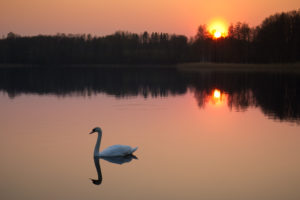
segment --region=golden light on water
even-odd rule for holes
[[[213,94],[214,98],[219,99],[221,96],[220,90],[216,89],[214,91],[214,96]]]
[[[213,91],[212,89],[212,92],[209,99],[210,99],[209,102],[213,105],[215,105],[220,106],[225,104],[223,103],[225,103],[227,99],[227,95],[225,93],[218,89],[214,89]]]
[[[214,20],[209,24],[208,29],[209,33],[213,36],[213,38],[217,39],[221,37],[226,37],[228,34],[228,26],[226,22],[224,20],[220,19],[216,19]]]

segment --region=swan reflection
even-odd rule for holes
[[[102,159],[115,164],[121,164],[119,165],[129,162],[133,161],[131,160],[134,159],[139,159],[134,155],[131,154],[126,156],[120,157],[122,156],[114,157],[99,157]]]
[[[91,179],[92,183],[96,185],[100,185],[102,182],[102,174],[99,160],[100,158],[98,157],[94,157],[94,162],[98,177],[98,179]]]
[[[103,179],[100,164],[100,159],[102,159],[106,161],[110,162],[114,164],[117,164],[122,165],[122,164],[131,162],[134,159],[139,159],[136,156],[132,155],[126,155],[128,156],[124,156],[108,157],[103,157],[95,156],[94,158],[94,162],[98,177],[98,179],[91,179],[92,183],[96,185],[100,185],[101,184]]]

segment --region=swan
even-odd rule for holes
[[[94,157],[110,157],[125,156],[133,154],[137,149],[138,147],[133,148],[129,146],[125,145],[114,145],[109,147],[105,149],[101,152],[99,152],[102,135],[102,131],[100,127],[96,127],[89,133],[91,134],[97,132],[98,134],[98,136],[94,151]]]

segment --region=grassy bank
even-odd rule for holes
[[[229,63],[182,63],[175,65],[157,65],[153,64],[131,65],[125,64],[121,65],[113,64],[71,64],[53,65],[19,64],[0,64],[0,68],[23,68],[30,67],[41,68],[45,67],[56,68],[86,68],[84,67],[93,68],[176,68],[180,71],[195,72],[210,72],[214,71],[233,72],[281,72],[296,73],[300,73],[300,63],[271,64],[251,64]]]
[[[176,68],[176,65],[158,64],[50,64],[46,65],[38,64],[1,64],[0,62],[0,68],[24,68],[28,67],[41,68],[45,67],[50,68],[86,68],[84,67],[93,68]]]
[[[222,71],[227,72],[225,71],[232,72],[236,71],[239,72],[290,72],[300,73],[300,63],[293,63],[271,64],[250,64],[230,63],[185,63],[181,64],[178,64],[177,67],[179,70],[192,72],[193,71],[197,72],[210,71]]]

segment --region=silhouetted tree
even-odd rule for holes
[[[102,37],[94,37],[90,35],[67,34],[58,34],[54,36],[45,36],[41,35],[30,37],[22,37],[12,32],[8,33],[6,38],[0,39],[0,63],[49,64],[87,64],[91,63],[100,64],[168,64],[182,62],[235,62],[239,63],[260,62],[295,62],[300,61],[300,10],[297,11],[285,12],[273,15],[265,19],[260,26],[255,27],[251,27],[246,23],[238,22],[229,26],[228,31],[228,36],[215,39],[212,34],[208,32],[206,25],[200,25],[196,34],[192,39],[188,40],[186,36],[155,32],[151,33],[146,32],[139,34],[121,31]]]
[[[257,36],[255,38],[255,42],[258,44],[256,49],[260,54],[259,60],[265,62],[283,62],[300,61],[300,10],[284,13],[276,14],[269,17],[265,19],[261,25],[258,30]]]

